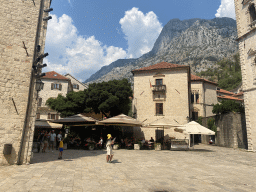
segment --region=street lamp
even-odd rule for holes
[[[36,82],[36,91],[38,92],[42,90],[44,86],[44,83],[39,79],[37,79]]]

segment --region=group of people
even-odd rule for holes
[[[48,145],[49,152],[51,148],[52,149],[52,153],[55,146],[57,151],[58,150],[60,141],[62,140],[62,134],[61,130],[57,136],[54,130],[48,132],[45,130],[44,130],[39,134],[38,139],[39,144],[38,147],[38,152],[40,152],[40,148],[42,148],[42,153],[45,153]]]

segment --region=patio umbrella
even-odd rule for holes
[[[184,127],[183,127],[185,132],[189,134],[193,134],[193,148],[194,146],[194,134],[210,135],[215,135],[215,132],[205,127],[194,121],[192,121],[184,125]]]
[[[82,126],[95,125],[97,121],[97,120],[91,117],[88,117],[81,114],[76,114],[78,115],[75,115],[63,118],[58,120],[54,120],[51,122],[56,123],[67,125],[77,125]]]
[[[177,121],[173,120],[169,120],[169,119],[162,117],[164,118],[161,118],[147,125],[150,127],[164,128],[163,129],[163,135],[164,133],[164,129],[166,128],[168,129],[172,127],[182,127],[182,125],[179,125]]]
[[[115,116],[98,122],[98,125],[111,125],[126,126],[130,126],[134,127],[138,126],[142,126],[142,122],[138,121],[135,119],[124,114],[120,114],[120,115]]]

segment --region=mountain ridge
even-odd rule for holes
[[[138,58],[132,59],[120,59],[107,66],[102,67],[102,68],[85,81],[85,83],[108,81],[115,79],[127,78],[131,82],[133,82],[131,70],[144,67],[164,61],[166,62],[183,65],[190,65],[192,73],[199,72],[216,66],[216,62],[226,57],[229,58],[238,51],[238,44],[235,40],[237,36],[236,25],[236,21],[230,18],[215,18],[210,20],[194,18],[196,19],[183,20],[175,19],[170,20],[163,28],[152,49],[152,50]]]

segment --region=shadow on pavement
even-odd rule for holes
[[[86,150],[72,150],[68,149],[63,151],[63,155],[62,156],[64,161],[73,161],[73,159],[76,159],[89,156],[96,156],[104,154],[106,154],[106,151],[104,150],[92,150],[94,151]],[[30,163],[32,164],[46,162],[54,161],[58,161],[59,159],[58,160],[59,151],[57,150],[52,151],[54,152],[50,151],[45,153],[33,153],[33,158],[32,158]]]
[[[113,161],[111,162],[115,164],[116,163],[122,163],[117,160],[113,160]]]

